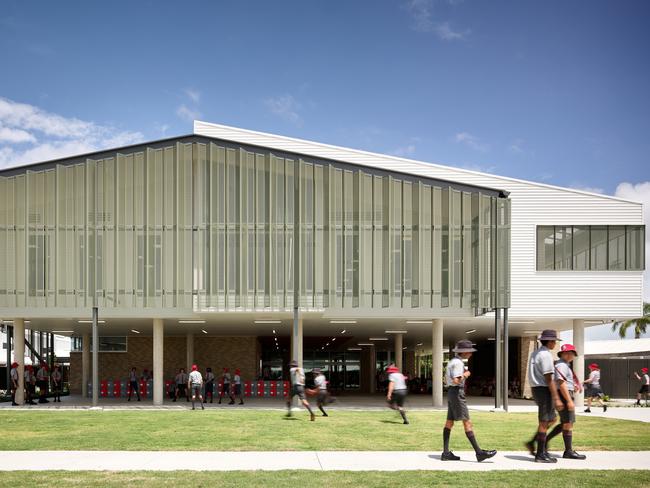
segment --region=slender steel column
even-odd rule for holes
[[[504,308],[503,311],[503,407],[505,411],[508,411],[509,374],[509,335],[508,312],[508,308]]]
[[[95,407],[98,405],[99,384],[98,359],[99,347],[98,328],[98,308],[93,306],[92,313],[92,406]]]
[[[19,364],[18,369],[18,374],[19,378],[18,383],[18,388],[15,397],[15,401],[21,406],[24,402],[24,385],[25,353],[25,332],[24,319],[20,318],[16,318],[13,322],[14,346],[14,360]]]
[[[495,322],[494,326],[495,340],[495,385],[494,394],[495,408],[501,408],[502,404],[501,398],[502,394],[502,342],[503,338],[501,332],[501,310],[497,307],[495,310]]]

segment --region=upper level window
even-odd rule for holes
[[[627,226],[614,225],[610,226],[537,226],[537,271],[560,270],[574,270],[578,271],[591,270],[595,271],[614,270],[643,270],[645,266],[645,226]]]

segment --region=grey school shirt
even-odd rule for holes
[[[305,385],[305,376],[304,372],[302,368],[296,367],[292,367],[290,370],[290,377],[292,385],[303,386]]]
[[[465,371],[465,366],[464,362],[460,358],[456,356],[448,362],[446,370],[446,382],[448,387],[464,387],[465,382],[465,378],[463,375]],[[455,384],[453,380],[458,377],[462,377],[459,384]]]
[[[574,390],[574,383],[573,372],[570,366],[567,362],[563,360],[558,360],[555,365],[555,374],[554,372],[556,382],[565,382],[568,390],[572,393]]]
[[[600,371],[598,370],[592,370],[589,375],[589,382],[588,384],[595,388],[599,388],[600,386]]]
[[[407,388],[405,378],[401,373],[390,373],[388,379],[389,382],[393,382],[394,383],[393,390],[397,391],[398,390],[407,390]]]
[[[552,355],[549,349],[542,345],[541,347],[532,353],[529,362],[528,379],[531,387],[546,387],[548,386],[544,375],[554,373],[554,363]]]

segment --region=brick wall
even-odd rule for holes
[[[261,347],[256,337],[224,337],[194,336],[194,361],[203,372],[209,365],[217,376],[223,367],[228,367],[232,371],[236,368],[241,369],[243,380],[256,379]],[[129,336],[128,341],[128,351],[124,353],[100,353],[98,362],[100,379],[109,379],[126,378],[131,367],[136,367],[139,375],[145,367],[151,371],[153,367],[152,337]],[[165,379],[172,379],[181,367],[186,368],[186,337],[164,337],[164,354],[163,375]],[[73,393],[81,393],[81,377],[82,369],[80,352],[70,352],[70,386]]]

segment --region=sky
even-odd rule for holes
[[[646,225],[650,225],[650,28],[650,2],[642,0],[509,1],[441,0],[172,2],[168,1],[57,2],[4,0],[0,18],[0,168],[8,166],[142,141],[192,133],[192,119],[198,119],[597,192],[647,202]],[[646,277],[646,299],[650,299],[650,280]]]

